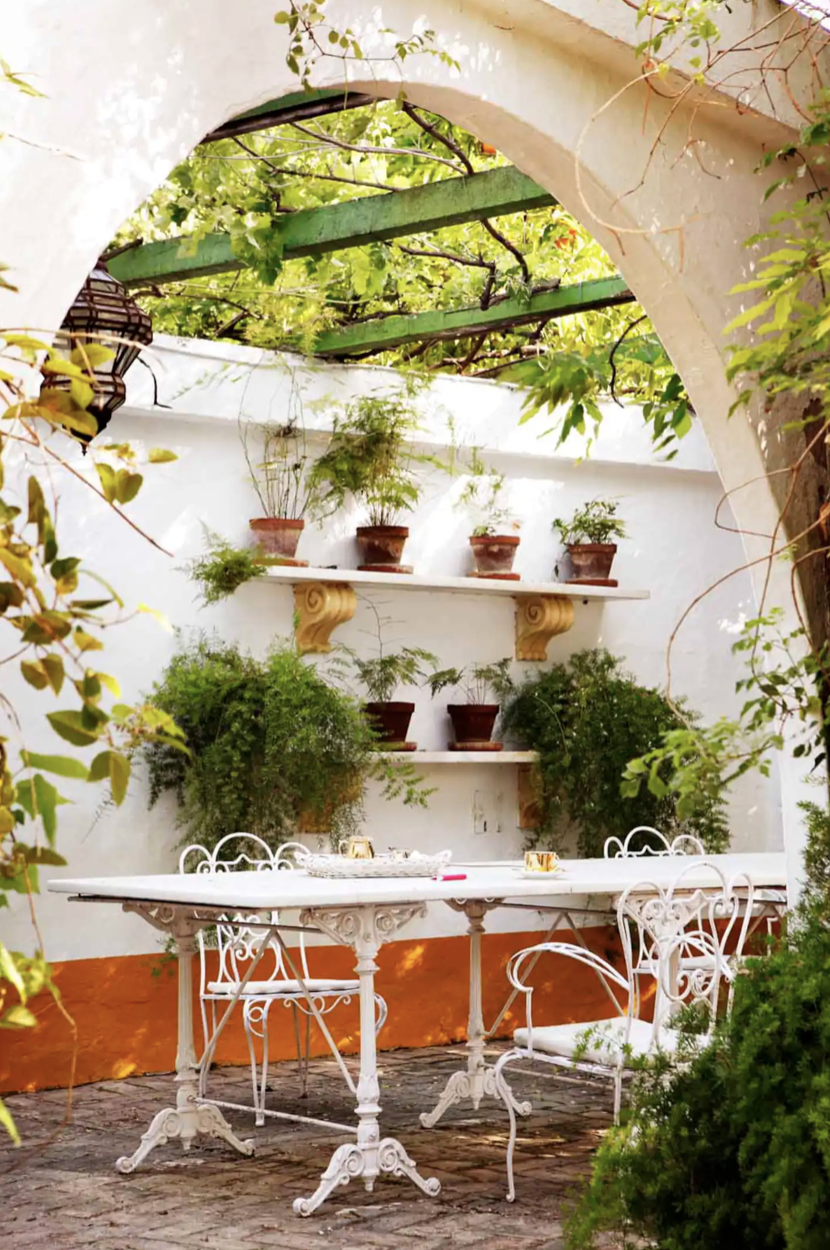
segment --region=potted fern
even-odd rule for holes
[[[401,685],[418,685],[427,675],[428,669],[436,663],[436,657],[423,649],[404,647],[398,652],[384,654],[381,646],[379,656],[369,659],[362,659],[352,655],[351,659],[355,674],[368,695],[368,700],[364,705],[365,714],[379,741],[385,750],[412,751],[416,749],[416,743],[407,742],[406,737],[415,707],[414,702],[396,701],[393,697]]]
[[[566,580],[571,583],[617,586],[617,581],[609,577],[618,546],[611,539],[627,537],[624,521],[616,515],[620,501],[611,499],[594,499],[575,511],[569,522],[559,518],[553,521],[553,529],[557,531],[570,559],[572,576]]]
[[[412,573],[412,568],[401,564],[404,546],[409,534],[408,526],[399,523],[404,515],[415,507],[421,494],[416,474],[420,465],[438,463],[433,457],[416,452],[411,442],[419,426],[412,399],[420,384],[408,378],[402,387],[392,394],[370,393],[356,398],[348,404],[342,417],[336,417],[327,451],[316,461],[312,474],[312,485],[320,492],[321,510],[332,513],[351,498],[366,510],[368,523],[357,528],[361,570]]]
[[[467,482],[458,500],[458,505],[464,508],[472,515],[475,525],[469,540],[476,568],[469,576],[495,578],[503,580],[520,580],[520,575],[512,570],[520,539],[516,531],[519,527],[506,507],[504,475],[486,467],[477,448],[473,448]]]
[[[452,688],[460,691],[465,699],[464,703],[446,705],[452,723],[456,741],[448,745],[451,751],[501,751],[504,743],[491,741],[493,730],[502,704],[514,690],[514,684],[509,674],[510,658],[505,658],[491,664],[475,664],[462,668],[449,668],[435,672],[426,680],[434,697],[445,689]],[[497,701],[488,703],[488,696]]]

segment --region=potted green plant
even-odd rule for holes
[[[470,512],[476,524],[469,540],[476,568],[469,576],[498,578],[504,580],[520,580],[520,575],[512,570],[520,539],[516,531],[519,527],[507,508],[504,493],[506,484],[504,475],[488,468],[481,458],[478,448],[472,448],[468,479],[459,497],[458,505]]]
[[[394,701],[393,697],[400,685],[417,685],[427,676],[428,668],[436,663],[436,657],[423,649],[403,647],[400,651],[384,654],[381,645],[380,653],[376,658],[364,659],[352,655],[351,660],[356,676],[368,695],[368,700],[364,705],[367,718],[379,741],[386,750],[416,750],[416,744],[407,742],[406,737],[415,707],[413,702]]]
[[[434,457],[415,452],[412,441],[419,425],[412,398],[420,385],[413,379],[407,379],[402,387],[391,394],[372,393],[357,397],[348,404],[342,417],[336,417],[327,451],[316,461],[312,474],[313,485],[319,491],[322,511],[334,512],[351,497],[368,512],[368,524],[357,528],[357,540],[360,553],[360,569],[409,573],[413,570],[401,564],[404,546],[409,534],[408,527],[399,523],[402,516],[416,506],[420,493],[417,474],[418,466],[438,463]]]
[[[270,422],[259,425],[240,421],[240,435],[252,482],[263,514],[249,521],[250,527],[258,546],[266,555],[277,558],[281,563],[306,566],[308,562],[295,559],[306,517],[314,515],[319,501],[317,485],[312,471],[314,459],[309,450],[298,389],[292,377],[292,387],[289,402],[289,419],[283,423]]]
[[[617,585],[616,580],[609,577],[618,546],[611,539],[627,537],[625,523],[617,514],[619,500],[598,498],[587,503],[581,508],[576,510],[569,522],[559,518],[553,521],[553,529],[557,531],[570,557],[572,576],[566,580],[573,583],[608,585]]]
[[[493,730],[502,704],[515,688],[509,672],[510,658],[506,658],[490,664],[473,664],[463,668],[449,668],[435,672],[427,678],[433,697],[449,687],[462,691],[465,700],[464,704],[447,704],[447,710],[452,723],[456,741],[448,746],[450,750],[469,751],[501,751],[503,743],[491,741]],[[487,702],[488,696],[494,697],[498,702]]]

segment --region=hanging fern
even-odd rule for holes
[[[190,756],[156,744],[147,749],[151,807],[168,790],[175,794],[187,840],[213,847],[224,834],[242,830],[258,834],[273,846],[295,835],[304,818],[316,829],[329,825],[335,841],[350,831],[360,820],[365,777],[378,771],[372,752],[374,737],[354,699],[330,685],[287,644],[275,646],[263,662],[233,646],[203,636],[179,649],[152,693],[152,703],[171,714],[185,734]]]

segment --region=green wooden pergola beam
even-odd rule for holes
[[[557,204],[555,198],[513,166],[467,176],[447,179],[403,191],[364,197],[338,204],[286,214],[277,226],[284,259],[312,256],[478,220]],[[111,259],[108,266],[112,275],[129,287],[148,284],[155,285],[240,269],[244,265],[233,253],[230,234],[212,233],[199,242],[192,255],[184,255],[188,240],[176,239],[140,246]]]
[[[314,345],[314,354],[325,357],[355,356],[377,353],[410,343],[431,340],[451,340],[601,308],[633,302],[635,298],[623,278],[616,276],[538,292],[528,300],[516,298],[505,299],[484,310],[477,307],[421,313],[407,316],[393,315],[327,332],[320,336]]]
[[[224,123],[208,134],[201,142],[208,143],[235,136],[327,115],[369,105],[375,102],[376,98],[364,93],[341,89],[335,90],[307,91],[295,92],[242,113]]]

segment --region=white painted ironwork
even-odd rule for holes
[[[299,929],[299,976],[287,964],[283,939],[263,938],[263,924],[280,925],[279,912],[235,911],[218,915],[214,929],[218,963],[217,976],[210,978],[208,968],[208,942],[203,929],[197,934],[200,959],[200,1003],[205,1053],[200,1079],[200,1097],[207,1098],[207,1082],[216,1041],[208,1054],[208,1039],[217,1035],[216,1005],[240,999],[243,1005],[243,1021],[250,1057],[255,1125],[264,1125],[269,1060],[269,1029],[271,1008],[277,1001],[292,1011],[294,1036],[302,1095],[307,1091],[311,1017],[321,1018],[339,1006],[349,1004],[358,990],[357,980],[313,979],[309,971],[304,929]],[[184,873],[283,872],[303,866],[310,855],[305,845],[290,841],[273,850],[257,835],[239,832],[224,836],[212,850],[196,844],[188,846],[180,855],[179,870]],[[382,1029],[388,1012],[384,999],[376,997],[375,1031]],[[240,992],[241,981],[255,956],[260,964],[259,975]],[[261,1050],[261,1063],[257,1061],[257,1039]]]
[[[604,855],[606,859],[615,858],[683,856],[684,855],[703,856],[706,851],[701,841],[692,835],[684,834],[677,836],[671,843],[666,836],[655,828],[647,826],[639,826],[632,829],[623,840],[615,836],[608,838],[604,845]],[[639,849],[634,848],[639,841]]]
[[[507,1109],[510,1125],[507,1155],[508,1201],[515,1200],[513,1164],[517,1133],[517,1116],[530,1113],[530,1103],[518,1103],[506,1079],[506,1068],[517,1061],[539,1061],[612,1078],[614,1085],[614,1117],[618,1120],[624,1071],[632,1058],[675,1049],[679,1036],[672,1023],[681,1007],[697,1005],[701,1010],[699,1045],[706,1044],[721,1009],[721,988],[725,986],[728,1010],[735,975],[742,959],[754,907],[753,887],[749,877],[741,873],[729,881],[712,862],[691,861],[667,884],[647,879],[629,886],[618,899],[617,918],[625,965],[625,974],[583,945],[548,942],[524,949],[510,960],[507,976],[512,986],[525,996],[526,1026],[514,1032],[514,1047],[500,1058],[495,1067],[495,1086]],[[581,1023],[534,1027],[532,1011],[533,987],[527,983],[528,965],[544,953],[574,960],[593,970],[615,1003],[616,1012],[613,1018]],[[647,969],[656,981],[653,1019],[646,1020],[641,1017],[641,979]],[[703,868],[711,869],[717,883],[701,887],[695,881]]]

